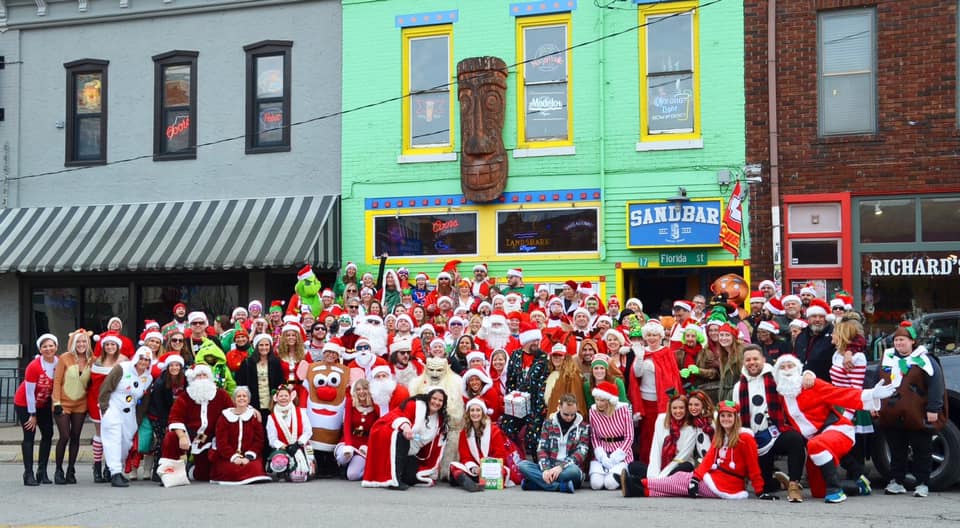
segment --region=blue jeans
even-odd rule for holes
[[[547,484],[543,478],[543,472],[537,463],[525,460],[519,463],[519,469],[525,480],[527,486],[536,489],[547,491],[561,491],[561,487],[566,486],[566,482],[572,481],[575,487],[580,487],[583,480],[583,473],[576,465],[572,464],[563,469],[559,476],[553,483]]]

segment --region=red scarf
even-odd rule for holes
[[[704,433],[711,438],[714,436],[715,430],[714,432],[713,422],[711,418],[707,416],[701,415],[693,418],[693,425]]]
[[[677,451],[677,446],[681,429],[684,424],[683,420],[677,420],[671,416],[669,422],[669,435],[665,438],[661,453],[661,466],[666,466],[676,457]]]
[[[649,359],[653,362],[657,396],[657,414],[668,412],[667,406],[670,398],[666,396],[672,388],[678,394],[684,394],[682,382],[674,353],[668,347],[664,347],[654,352],[648,352],[643,359]]]

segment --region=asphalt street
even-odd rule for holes
[[[755,500],[729,501],[706,499],[623,499],[619,492],[583,490],[570,494],[521,491],[517,488],[470,494],[442,483],[435,488],[415,488],[405,491],[362,489],[359,484],[331,479],[300,484],[272,483],[240,487],[226,487],[204,484],[168,489],[147,482],[133,482],[129,488],[117,489],[92,483],[89,464],[78,466],[79,485],[26,488],[21,483],[22,465],[0,464],[1,525],[112,527],[229,526],[233,528],[277,526],[379,526],[401,527],[480,526],[559,526],[678,526],[743,527],[760,523],[766,526],[789,526],[956,527],[960,521],[960,490],[932,494],[928,499],[881,495],[852,498],[842,505],[829,505],[809,498],[801,504]]]

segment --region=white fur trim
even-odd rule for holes
[[[604,399],[610,402],[619,402],[619,394],[611,394],[604,391],[598,388],[594,388],[590,394],[596,399]]]
[[[533,329],[519,334],[519,339],[521,346],[534,341],[538,341],[542,340],[542,332],[538,329]]]
[[[816,315],[827,316],[827,311],[820,306],[812,305],[807,308],[806,315],[808,317]]]

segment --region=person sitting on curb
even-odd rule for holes
[[[537,449],[538,462],[520,461],[519,468],[524,478],[521,484],[523,490],[558,491],[572,493],[581,486],[584,478],[584,468],[590,449],[590,429],[577,410],[577,400],[573,394],[565,394],[560,397],[560,405],[557,412],[547,417],[542,426]]]

